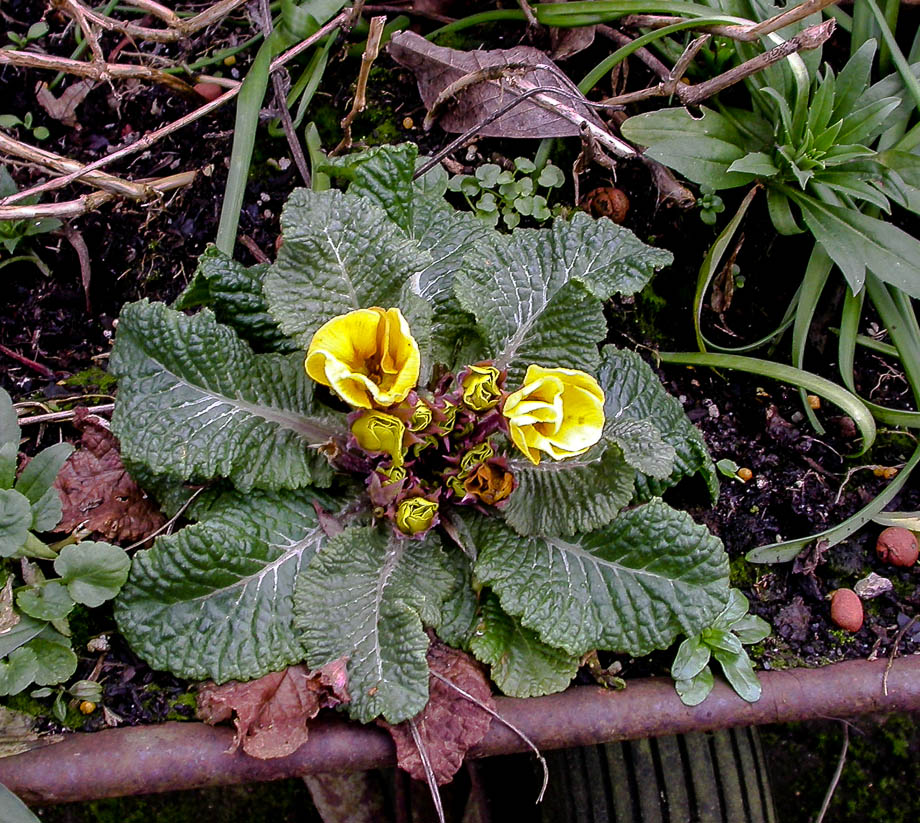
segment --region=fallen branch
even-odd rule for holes
[[[80,196],[74,200],[45,204],[0,206],[0,220],[29,220],[49,218],[67,219],[77,217],[94,210],[115,198],[115,194],[108,191],[102,191]],[[150,193],[144,197],[136,199],[152,199],[166,192],[189,185],[193,182],[197,175],[197,171],[188,171],[161,178],[150,178],[137,181]]]
[[[99,82],[115,79],[143,79],[157,82],[185,95],[198,97],[191,86],[179,78],[156,69],[132,64],[77,60],[38,53],[13,50],[0,50],[0,65],[11,65],[24,68],[31,68],[61,72],[92,79]]]
[[[46,378],[51,379],[55,378],[56,374],[52,370],[45,366],[12,350],[4,345],[0,344],[0,352]]]
[[[242,84],[229,89],[218,98],[203,105],[175,121],[147,134],[130,144],[85,166],[81,169],[14,194],[0,200],[0,208],[7,206],[32,196],[63,187],[93,171],[97,170],[130,155],[147,150],[153,144],[228,103],[238,95]],[[282,54],[274,60],[270,67],[272,71],[285,64],[342,25],[347,21],[352,13],[347,9],[328,22],[312,35]]]

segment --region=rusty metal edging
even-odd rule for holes
[[[0,760],[0,781],[29,803],[45,804],[272,780],[323,772],[364,770],[394,764],[394,751],[389,736],[379,728],[348,723],[340,717],[319,722],[305,745],[288,757],[265,761],[229,751],[234,732],[228,727],[215,728],[196,723],[167,723],[156,726],[113,729],[91,734],[73,734],[59,743]],[[889,672],[886,695],[882,683],[888,661],[847,661],[822,668],[759,673],[764,693],[756,704],[745,703],[725,683],[717,683],[711,695],[697,708],[682,705],[667,677],[631,681],[625,691],[615,692],[593,687],[574,687],[560,694],[528,699],[497,698],[497,709],[502,716],[526,733],[542,750],[737,726],[790,722],[819,717],[845,717],[877,712],[920,711],[920,654],[895,660]],[[527,747],[509,729],[494,721],[487,736],[469,755],[479,757],[522,751]]]

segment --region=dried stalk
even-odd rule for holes
[[[55,218],[63,219],[76,217],[96,209],[113,199],[116,195],[108,191],[102,191],[80,196],[74,200],[47,204],[0,206],[0,220],[11,220]],[[187,171],[166,177],[153,179],[144,179],[137,182],[151,193],[142,199],[151,199],[169,191],[189,185],[194,181],[198,171]]]
[[[153,144],[217,109],[234,99],[239,92],[241,85],[236,85],[219,97],[203,105],[173,122],[143,136],[136,141],[71,173],[9,196],[0,200],[0,207],[7,206],[34,195],[60,188],[67,185],[91,172],[99,169],[123,158],[149,149]],[[323,26],[315,33],[279,56],[272,63],[269,69],[273,71],[282,66],[345,23],[352,14],[347,10],[342,12]]]
[[[175,15],[169,16],[169,10],[149,0],[135,0],[132,4],[145,10],[165,21],[169,18],[170,24],[168,28],[152,28],[112,19],[96,13],[74,0],[52,0],[53,4],[72,14],[74,7],[78,7],[85,18],[94,25],[106,30],[118,32],[126,36],[161,43],[175,42],[189,36],[195,32],[219,21],[243,4],[248,0],[222,0],[192,18],[182,19]]]
[[[341,141],[330,154],[335,155],[350,148],[352,144],[351,125],[354,120],[366,107],[366,89],[370,70],[379,53],[380,44],[386,19],[384,15],[371,18],[367,42],[362,58],[353,103],[350,110],[340,123],[344,133]]]
[[[698,30],[708,32],[744,42],[754,42],[769,34],[800,20],[838,2],[840,0],[806,0],[802,4],[787,10],[763,22],[740,25],[701,25]],[[629,15],[620,20],[623,27],[656,29],[682,22],[691,22],[692,18],[657,15]]]
[[[18,423],[20,427],[35,424],[40,424],[52,422],[62,422],[72,420],[75,414],[75,409],[62,411],[19,418]],[[85,408],[88,413],[99,414],[104,412],[108,413],[114,410],[114,403]],[[149,539],[149,535],[145,540]]]
[[[62,0],[62,10],[70,16],[77,22],[92,53],[94,63],[103,64],[106,62],[95,32],[89,22],[82,6],[81,6],[73,0]]]
[[[92,79],[98,82],[107,81],[111,79],[142,79],[157,82],[185,95],[197,96],[192,87],[178,77],[167,74],[157,69],[131,64],[110,63],[94,61],[91,62],[30,52],[11,50],[0,50],[0,65],[9,65],[61,72]]]
[[[831,37],[836,25],[834,18],[808,28],[777,46],[707,81],[694,85],[688,85],[680,82],[688,64],[683,58],[688,55],[691,48],[695,46],[697,51],[704,43],[704,37],[694,41],[667,78],[655,86],[606,99],[604,103],[622,105],[651,97],[676,95],[683,106],[693,106],[796,52],[812,50],[819,47]]]

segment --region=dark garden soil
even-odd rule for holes
[[[847,518],[878,494],[914,448],[911,437],[882,433],[871,453],[855,459],[854,423],[829,404],[817,411],[827,431],[816,435],[804,417],[798,393],[775,382],[672,365],[658,374],[705,436],[714,459],[729,458],[752,473],[748,482],[723,477],[719,503],[710,508],[701,482],[689,481],[668,496],[722,538],[732,559],[732,581],[750,598],[752,610],[772,623],[774,634],[752,652],[763,668],[820,665],[840,659],[920,653],[920,579],[918,570],[899,571],[878,561],[873,547],[880,527],[869,525],[844,543],[795,563],[755,567],[742,559],[753,546],[818,532]],[[215,236],[232,137],[233,116],[230,105],[117,167],[133,178],[201,169],[195,183],[151,205],[120,201],[70,222],[89,250],[88,289],[74,248],[60,232],[30,238],[30,248],[51,271],[48,277],[27,261],[2,269],[4,299],[0,305],[0,383],[18,401],[35,402],[35,411],[72,407],[74,395],[108,395],[113,388],[103,372],[121,305],[142,297],[171,302],[191,277],[197,257]],[[673,250],[676,263],[639,296],[608,306],[612,343],[637,348],[654,364],[654,349],[693,350],[690,304],[699,262],[716,234],[696,213],[663,207],[643,165],[622,162],[617,181],[632,203],[624,224],[644,240]],[[66,127],[46,116],[33,97],[39,73],[0,66],[0,111],[22,117],[29,112],[52,133],[44,148],[84,162],[92,161],[189,111],[196,104],[170,91],[136,82],[97,86],[80,106],[78,128]],[[762,201],[753,208],[743,229],[746,239],[736,262],[745,281],[721,315],[705,311],[706,334],[722,344],[756,339],[777,325],[805,269],[808,246],[794,239],[773,240]],[[104,705],[125,724],[150,723],[194,714],[187,684],[151,670],[125,647],[103,609],[85,627],[75,622],[76,640],[107,632],[111,651],[84,657],[78,676],[86,676],[100,663],[105,677]],[[264,137],[258,143],[240,226],[239,260],[254,263],[253,248],[273,258],[281,205],[299,181],[284,140]],[[430,151],[448,141],[438,129],[426,134],[416,127],[424,114],[412,77],[381,55],[370,81],[370,108],[355,124],[356,144],[414,140]],[[867,602],[866,623],[857,634],[847,634],[830,623],[828,596],[835,588],[852,585],[872,571],[892,580],[893,590]],[[906,384],[895,364],[871,353],[857,360],[859,392],[876,402],[906,406]],[[347,108],[358,61],[340,63],[317,97],[324,146],[337,143],[336,124]],[[537,143],[489,140],[454,155],[460,165],[532,154]],[[831,333],[823,330],[811,339],[805,366],[834,379],[836,343]],[[3,2],[4,26],[20,33],[41,16],[44,4],[35,0]],[[76,434],[67,424],[29,427],[27,451]],[[622,660],[625,677],[666,673],[668,656],[639,661]],[[912,483],[891,503],[890,509],[920,511],[920,484]],[[34,167],[14,162],[7,166],[21,188],[41,179]],[[500,34],[483,32],[491,47],[514,46],[520,34],[506,25]],[[899,725],[897,750],[917,756],[917,732]],[[596,168],[581,180],[581,192],[612,183],[609,173]],[[200,55],[208,32],[163,53]],[[830,295],[822,306],[822,329],[834,326],[839,295]],[[553,159],[569,170],[575,150],[567,145]],[[208,47],[226,46],[249,35],[244,27]],[[82,726],[89,731],[104,726],[107,720],[97,711]],[[826,762],[835,757],[837,742],[828,742],[818,756]],[[68,55],[73,41],[52,42],[45,47]],[[224,73],[238,77],[246,65],[244,56]],[[789,362],[782,343],[774,353],[758,355]],[[119,37],[107,35],[102,44],[107,51],[119,45]],[[72,187],[60,199],[70,199],[84,192]],[[727,215],[738,197],[726,196]],[[107,402],[89,396],[80,403]],[[793,734],[795,746],[810,747]]]

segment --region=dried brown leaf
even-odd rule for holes
[[[35,94],[37,101],[50,117],[72,128],[79,128],[80,126],[76,118],[76,110],[96,84],[90,80],[80,80],[72,83],[65,89],[59,97],[55,97],[45,82],[38,83]]]
[[[545,95],[592,125],[606,132],[606,127],[588,107],[581,102],[584,98],[577,88],[543,52],[528,46],[518,46],[510,49],[463,51],[437,46],[411,32],[400,32],[393,36],[388,47],[391,57],[416,75],[420,94],[426,106],[431,109],[448,86],[477,71],[483,78],[457,91],[438,119],[442,128],[449,132],[465,132],[481,123],[528,88],[540,87],[546,90]],[[479,133],[486,137],[536,138],[573,136],[582,133],[578,123],[538,104],[530,97],[481,129]]]
[[[117,440],[102,419],[84,409],[76,409],[74,424],[82,432],[80,448],[74,452],[65,464],[54,483],[60,494],[63,507],[63,518],[56,531],[71,531],[78,527],[83,527],[110,540],[135,541],[153,532],[166,521],[153,501],[137,486],[122,464]]]
[[[462,764],[466,751],[485,737],[491,722],[491,716],[485,711],[442,680],[432,675],[429,679],[429,701],[425,709],[413,719],[438,784],[448,783]],[[466,654],[434,641],[428,650],[428,663],[430,669],[490,708],[495,709],[489,682],[478,663]],[[416,779],[425,780],[425,773],[420,755],[407,721],[394,726],[379,719],[378,724],[387,729],[396,744],[398,765]]]
[[[576,54],[592,45],[595,38],[596,26],[581,26],[570,28],[550,27],[551,56],[557,60],[563,60]],[[542,0],[543,4],[567,2],[569,0]]]
[[[349,701],[344,658],[312,671],[302,665],[293,666],[281,672],[275,672],[249,682],[232,681],[218,686],[210,681],[202,685],[198,694],[198,717],[211,725],[233,719],[236,730],[234,748],[241,746],[246,754],[263,760],[286,756],[297,750],[308,738],[307,722],[315,716],[321,708],[333,707]]]
[[[5,584],[0,592],[0,634],[10,630],[20,622],[20,616],[15,610],[13,606],[13,589],[14,575],[9,575]]]

